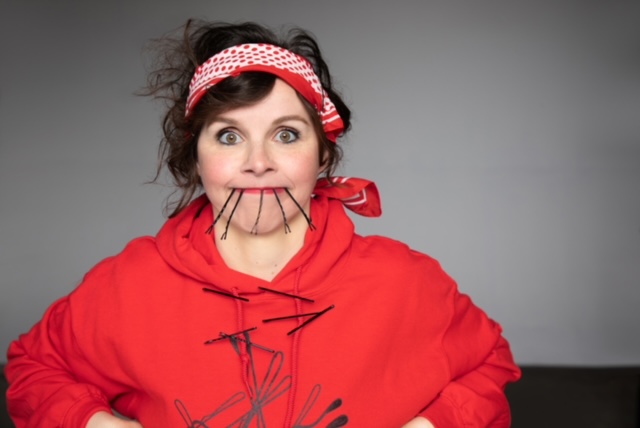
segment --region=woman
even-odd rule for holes
[[[344,207],[372,217],[381,214],[376,185],[365,180],[332,177],[342,154],[335,140],[349,129],[350,112],[333,88],[328,70],[313,39],[298,29],[282,41],[266,28],[253,24],[187,24],[183,40],[163,45],[165,64],[150,76],[149,93],[169,100],[160,159],[174,177],[181,196],[158,236],[134,239],[121,253],[94,266],[74,292],[54,303],[37,326],[10,345],[7,369],[9,410],[17,426],[110,427],[224,427],[366,427],[509,427],[510,415],[503,388],[520,376],[499,326],[473,305],[433,259],[389,238],[357,236]],[[133,421],[113,417],[112,408]]]

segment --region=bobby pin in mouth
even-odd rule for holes
[[[236,210],[240,201],[245,190],[244,189],[240,189],[240,194],[239,192],[238,198],[227,220],[227,221],[224,232],[221,236],[220,239],[222,240],[226,240],[227,235],[228,231],[231,221],[232,217]]]
[[[229,203],[236,192],[239,191],[239,195],[229,216],[223,233],[220,238],[222,240],[226,240],[232,216],[235,212],[246,189],[242,188],[233,188],[227,199],[211,225],[206,231],[207,234],[211,234],[215,226],[225,211]],[[293,196],[289,189],[285,187],[282,188],[291,199],[304,217],[310,230],[317,230],[311,218],[304,210],[297,200]],[[284,226],[285,234],[291,233],[291,229],[281,200],[278,194],[278,188],[273,188],[272,191],[282,214]],[[258,234],[258,226],[260,219],[263,206],[264,195],[265,189],[260,189],[260,198],[258,211],[256,219],[250,233],[256,235]]]
[[[259,207],[257,217],[254,225],[251,231],[251,234],[257,235],[258,233],[258,223],[259,221],[262,208],[264,195],[264,190],[260,190],[260,196]]]
[[[280,208],[283,217],[285,233],[286,234],[292,231],[291,230],[289,224],[288,224],[285,212],[281,202],[277,194],[277,190],[273,188],[273,193]]]
[[[229,202],[233,196],[236,190],[237,189],[233,188],[229,196],[223,205],[220,211],[214,220],[211,226],[207,229],[206,233],[209,234],[212,232],[214,227],[222,215],[226,208]]]
[[[314,230],[316,229],[315,225],[313,225],[311,218],[305,212],[301,206],[298,202],[293,196],[287,188],[283,188],[287,194],[292,200],[305,218],[308,224],[309,228],[309,229]]]

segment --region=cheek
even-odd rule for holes
[[[314,186],[321,169],[319,165],[319,157],[315,154],[309,154],[302,159],[300,158],[293,159],[291,167],[294,171],[294,176],[296,181],[309,183],[309,184]]]
[[[214,157],[205,157],[198,161],[197,167],[198,173],[204,186],[207,191],[219,186],[223,186],[228,180],[230,176],[229,168],[229,163],[220,161]]]

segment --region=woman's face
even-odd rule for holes
[[[263,235],[274,233],[284,233],[284,216],[289,225],[307,221],[291,197],[293,197],[308,214],[311,195],[321,169],[319,155],[319,141],[308,113],[293,88],[278,78],[270,95],[253,105],[234,109],[221,114],[203,127],[197,142],[198,163],[197,168],[205,190],[217,216],[229,199],[218,225],[225,225],[231,216],[229,236],[235,231]]]

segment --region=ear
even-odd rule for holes
[[[318,165],[318,170],[317,174],[318,176],[325,172],[328,168],[328,161],[326,153],[324,154],[324,158],[325,159],[321,160],[319,167]]]
[[[194,136],[190,142],[192,146],[190,149],[193,162],[194,161],[196,168],[196,172],[198,176],[201,176],[201,168],[199,160],[200,156],[199,155],[199,136],[197,137]]]
[[[193,155],[196,168],[196,172],[199,177],[201,176],[201,166],[199,160],[198,152],[198,148],[196,144],[196,146]]]

